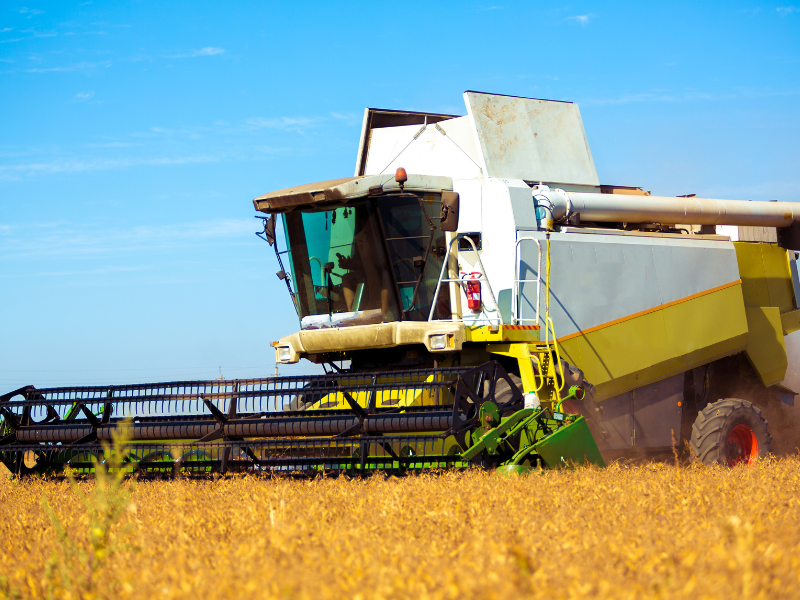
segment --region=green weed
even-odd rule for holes
[[[124,542],[125,535],[132,529],[132,524],[121,526],[122,518],[131,506],[131,495],[135,487],[135,480],[128,476],[135,465],[128,460],[130,456],[128,430],[129,422],[124,421],[115,431],[112,444],[103,443],[104,459],[94,458],[94,483],[86,492],[70,471],[68,473],[71,489],[84,508],[87,528],[83,535],[70,535],[55,510],[51,507],[46,495],[42,495],[41,504],[55,530],[58,543],[45,567],[46,594],[52,598],[70,597],[93,598],[98,595],[98,585],[103,585],[103,593],[112,592],[116,579],[100,581],[98,575],[113,555],[123,550],[136,550]]]

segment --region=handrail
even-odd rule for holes
[[[527,236],[519,238],[516,242],[515,247],[514,263],[515,267],[514,280],[514,292],[512,295],[512,320],[513,324],[520,324],[531,321],[539,325],[540,307],[541,273],[542,251],[541,243],[538,239]],[[523,241],[532,241],[536,243],[538,252],[537,279],[520,279],[519,274],[521,261],[519,256],[520,246]],[[521,312],[519,299],[520,293],[520,283],[536,283],[536,304],[535,319],[528,318],[524,319],[520,316]]]
[[[313,256],[309,256],[309,267],[311,261],[317,261],[320,266],[320,277],[322,281],[321,285],[325,285],[325,276],[324,265],[320,258]],[[313,274],[312,276],[312,286],[313,284]]]
[[[473,240],[468,234],[458,234],[449,241],[447,252],[444,257],[440,274],[432,301],[428,319],[428,322],[443,321],[447,319],[433,319],[433,315],[435,310],[439,292],[442,283],[461,283],[461,278],[444,278],[445,270],[449,265],[449,261],[452,250],[453,243],[462,238],[468,240],[476,254],[481,276],[481,277],[472,281],[485,281],[497,315],[498,325],[504,324],[499,305],[494,295],[479,253]],[[491,324],[494,319],[482,310],[481,312],[486,314],[487,319]],[[454,321],[463,321],[463,314],[458,318],[450,318]],[[484,307],[486,303],[482,303]]]

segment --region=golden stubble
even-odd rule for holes
[[[379,474],[366,479],[322,478],[303,480],[242,476],[210,480],[139,481],[131,504],[117,527],[134,524],[124,540],[131,549],[116,553],[96,576],[108,585],[95,586],[96,597],[165,598],[499,598],[800,598],[800,459],[792,457],[729,470],[715,467],[616,463],[605,469],[586,468],[509,478],[482,471],[450,472],[395,478]],[[55,533],[39,502],[44,494],[72,537],[85,540],[86,516],[67,482],[26,479],[0,482],[0,572],[5,578],[1,593],[46,598],[45,563],[57,548]],[[56,597],[70,597],[64,590],[56,590]],[[88,489],[94,484],[89,480],[79,483]]]

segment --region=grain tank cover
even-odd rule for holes
[[[485,177],[493,177],[597,186],[599,182],[578,106],[569,102],[551,101],[467,91],[464,96],[468,114],[473,122]]]

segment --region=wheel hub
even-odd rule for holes
[[[740,463],[751,465],[757,461],[759,450],[757,437],[751,428],[747,425],[743,424],[739,424],[732,429],[728,437],[727,444],[727,461],[729,466],[733,466]]]

